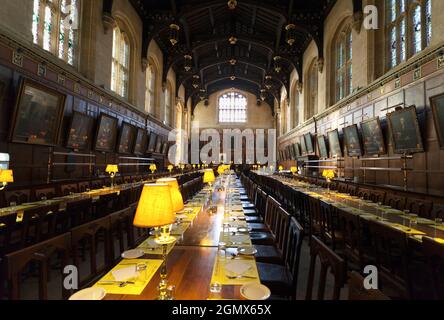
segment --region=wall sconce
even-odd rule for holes
[[[199,93],[199,96],[200,100],[204,101],[203,100],[205,99],[206,95],[206,91],[205,89],[201,89]]]
[[[238,40],[236,37],[232,36],[228,39],[228,40],[231,45],[236,45],[236,44]]]
[[[1,170],[0,168],[0,191],[5,189],[8,183],[14,183],[13,172],[12,170]]]
[[[271,81],[272,77],[268,75],[265,77],[265,81],[264,84],[267,90],[270,90],[272,87],[272,83]]]
[[[172,45],[175,46],[178,42],[180,27],[176,24],[171,24],[170,27],[170,39],[169,39]]]
[[[238,2],[237,4],[237,0],[229,0],[228,3],[228,7],[231,11],[232,10],[236,9]]]
[[[200,87],[200,76],[198,75],[193,75],[193,80],[192,85],[194,89],[196,89]]]
[[[260,95],[260,99],[263,101],[267,100],[266,99],[266,90],[264,89],[259,90],[261,91]]]
[[[275,69],[276,73],[280,73],[281,69],[282,71],[281,60],[282,58],[280,56],[276,56],[273,58],[274,62],[274,71]]]
[[[190,55],[184,55],[185,60],[184,67],[185,71],[188,72],[192,69],[192,56]]]
[[[295,29],[296,31],[296,26],[293,24],[289,24],[285,27],[286,31],[286,42],[291,46],[293,46],[296,41],[296,34]]]

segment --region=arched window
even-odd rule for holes
[[[352,47],[352,30],[351,25],[347,25],[347,26],[343,28],[338,37],[336,42],[335,53],[336,66],[335,75],[335,102],[339,101],[351,94],[352,90],[352,58],[353,54]]]
[[[305,121],[311,118],[316,115],[317,110],[318,98],[318,68],[317,63],[315,58],[309,69],[307,80],[307,103],[305,111]]]
[[[431,5],[431,0],[385,0],[386,8],[386,25],[388,41],[388,69],[393,68],[407,59],[423,50],[430,45],[432,31],[431,18],[432,20]]]
[[[164,123],[167,125],[171,125],[172,107],[172,101],[173,99],[171,95],[172,93],[172,91],[170,83],[168,83],[166,88],[165,91],[165,104]]]
[[[146,81],[145,102],[145,111],[148,113],[153,114],[155,110],[155,96],[156,80],[156,76],[157,76],[155,68],[153,65],[149,64],[146,70]]]
[[[121,31],[119,27],[115,27],[113,31],[113,40],[112,63],[111,90],[115,92],[119,95],[125,98],[128,98],[129,76],[130,52],[130,47],[128,38],[126,34]]]
[[[298,86],[299,86],[299,82],[297,82],[294,87],[293,90],[293,96],[291,100],[292,106],[293,129],[299,125],[299,103],[300,96]]]
[[[220,97],[218,102],[219,114],[219,123],[245,123],[247,120],[247,98],[243,95],[239,93],[235,92],[229,92],[224,94]]]
[[[37,45],[57,56],[70,65],[75,65],[77,56],[79,24],[80,0],[34,0],[33,5],[33,19],[32,26],[33,42]]]

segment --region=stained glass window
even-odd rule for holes
[[[239,93],[235,92],[230,92],[223,95],[219,98],[219,123],[245,123],[247,120],[247,98],[243,95]]]
[[[111,90],[115,92],[121,96],[126,98],[128,97],[129,77],[130,49],[129,42],[127,37],[125,33],[121,31],[119,27],[115,27],[113,31],[113,40],[112,63]]]
[[[352,93],[352,58],[353,54],[352,45],[352,30],[350,25],[347,25],[341,32],[336,44],[336,102],[341,100]]]
[[[79,23],[80,0],[34,0],[33,5],[33,10],[32,33],[34,43],[39,46],[55,55],[70,65],[75,65],[76,61],[76,53],[78,41]]]
[[[393,68],[414,55],[420,52],[430,45],[432,32],[431,17],[431,0],[386,0],[387,12],[387,29],[389,42],[388,45],[388,67]]]
[[[156,75],[156,71],[154,67],[150,64],[147,68],[146,73],[146,85],[145,106],[145,111],[148,113],[154,113],[155,101],[155,93]]]

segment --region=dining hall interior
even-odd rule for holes
[[[201,300],[271,300],[443,300],[444,296],[444,30],[444,0],[426,0],[2,0],[0,16],[0,300]]]

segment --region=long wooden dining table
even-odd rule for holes
[[[364,219],[371,220],[375,220],[388,227],[397,229],[407,234],[408,238],[417,242],[421,242],[424,236],[432,238],[441,243],[444,243],[444,223],[419,217],[415,214],[394,209],[390,207],[354,196],[343,194],[301,181],[278,175],[271,176],[271,177],[292,188],[296,191],[311,197],[315,197],[337,209],[346,211],[359,216]]]
[[[220,293],[212,293],[210,289],[212,282],[214,267],[218,258],[220,239],[223,233],[225,214],[225,201],[227,194],[228,187],[218,190],[216,182],[212,204],[204,203],[199,213],[190,226],[179,239],[169,254],[167,262],[168,276],[168,283],[175,286],[174,299],[179,300],[242,300],[240,292],[241,285],[222,285]],[[141,294],[107,294],[104,300],[154,300],[158,295],[157,286],[160,280],[160,271],[157,271],[143,290]],[[141,259],[161,259],[160,255],[149,254],[145,254]],[[226,255],[237,252],[235,247],[226,249]],[[217,211],[211,210],[217,206]]]

